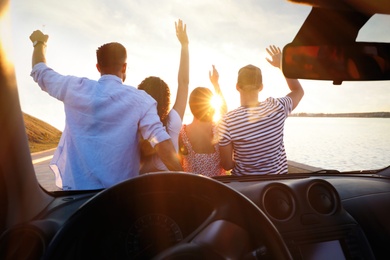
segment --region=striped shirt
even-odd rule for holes
[[[220,122],[219,129],[219,145],[224,146],[232,144],[235,163],[232,173],[233,175],[272,174],[285,174],[288,172],[287,159],[283,139],[284,123],[288,116],[291,112],[293,103],[291,98],[287,96],[285,97],[276,99],[271,97],[266,100],[255,107],[240,107],[227,113]]]

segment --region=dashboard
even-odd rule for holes
[[[386,243],[390,238],[390,226],[387,220],[390,216],[390,208],[388,204],[390,200],[389,179],[375,175],[331,174],[327,175],[301,175],[284,178],[255,181],[250,177],[246,180],[234,178],[230,181],[225,181],[226,184],[242,193],[256,204],[259,208],[263,210],[280,232],[294,259],[380,259],[389,253]]]
[[[390,239],[390,225],[388,221],[390,217],[390,179],[379,175],[348,174],[320,175],[294,174],[282,176],[256,176],[238,177],[230,176],[211,178],[181,173],[154,174],[118,185],[113,189],[82,192],[57,192],[55,201],[43,212],[32,221],[15,227],[4,233],[0,239],[0,247],[6,247],[8,241],[18,241],[16,248],[23,248],[23,252],[45,259],[121,259],[125,258],[138,259],[149,259],[167,250],[169,254],[182,254],[180,245],[191,245],[192,249],[184,248],[184,252],[188,254],[203,252],[206,258],[220,257],[225,258],[275,258],[275,252],[280,246],[279,235],[292,259],[378,259],[390,253],[387,244]],[[24,250],[33,247],[32,251]],[[181,176],[187,177],[180,181]]]

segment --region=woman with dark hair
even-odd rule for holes
[[[153,97],[157,102],[157,110],[161,121],[165,127],[167,126],[168,116],[170,112],[169,110],[170,106],[170,91],[169,86],[160,78],[155,76],[151,76],[146,78],[138,85],[138,89],[143,90]]]
[[[210,177],[226,174],[225,170],[220,166],[220,158],[218,142],[218,135],[217,126],[214,122],[215,109],[212,103],[214,100],[214,95],[210,89],[203,87],[197,87],[190,93],[189,104],[193,116],[193,120],[191,124],[185,125],[181,128],[179,139],[179,153],[182,165],[184,171],[200,174]],[[213,65],[213,72],[208,74],[213,85],[218,98],[220,99],[221,103],[220,113],[225,114],[227,110],[227,107],[219,86],[218,81],[219,76],[217,71]]]
[[[181,45],[181,54],[178,75],[178,88],[175,103],[170,111],[170,90],[167,84],[159,77],[147,77],[139,84],[138,89],[145,91],[157,101],[157,109],[160,119],[170,136],[177,153],[178,151],[178,138],[182,123],[184,114],[186,107],[188,95],[189,75],[189,55],[188,46],[189,42],[186,30],[186,25],[180,20],[175,24],[176,30],[176,35]],[[148,140],[141,140],[140,144],[141,154],[141,164],[140,173],[143,173],[168,170],[166,166],[162,163],[155,150],[151,146]]]

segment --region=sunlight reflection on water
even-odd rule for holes
[[[317,167],[329,169],[337,169],[341,171],[352,170],[375,169],[379,169],[390,165],[390,118],[353,118],[293,117],[287,118],[285,129],[285,143],[288,160],[294,161]]]

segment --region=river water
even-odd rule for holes
[[[285,129],[285,145],[288,159],[297,162],[321,168],[330,169],[336,169],[342,171],[352,170],[379,169],[384,167],[390,165],[390,118],[352,118],[330,117],[289,117],[286,122]]]

